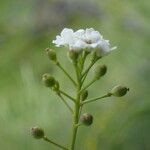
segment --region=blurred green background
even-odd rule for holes
[[[51,42],[60,31],[65,27],[76,29],[92,27],[101,32],[105,38],[110,40],[113,46],[117,46],[119,48],[111,54],[103,58],[100,63],[105,63],[108,67],[108,74],[100,81],[99,81],[89,89],[89,97],[102,95],[107,91],[117,84],[127,85],[131,90],[124,98],[110,98],[87,105],[82,112],[87,112],[93,114],[94,118],[94,124],[90,127],[81,127],[78,133],[78,137],[75,150],[150,150],[150,56],[150,1],[146,0],[92,0],[28,0],[25,1],[21,0],[1,0],[0,3],[0,146],[2,150],[46,150],[50,149],[57,150],[57,148],[40,140],[34,140],[29,133],[30,128],[37,125],[45,129],[46,134],[54,140],[67,145],[71,137],[71,117],[66,108],[56,95],[51,91],[43,86],[41,82],[41,77],[43,73],[48,72],[55,76],[60,82],[62,87],[72,95],[74,91],[68,80],[48,59],[44,52],[45,47],[56,49],[59,59],[72,75],[74,75],[71,64],[67,58],[65,49],[59,48],[55,48]]]

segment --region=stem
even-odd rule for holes
[[[61,69],[64,73],[72,82],[76,87],[77,84],[76,83],[72,78],[67,72],[60,64],[60,63],[55,64]]]
[[[49,139],[45,136],[44,135],[43,139],[48,142],[60,148],[65,150],[69,150],[69,149],[61,145],[56,143]]]
[[[74,102],[75,102],[75,99],[66,93],[60,90],[59,91],[60,93],[67,97]]]
[[[78,128],[79,127],[75,125],[78,124],[79,116],[80,103],[80,99],[79,88],[77,92],[78,93],[77,96],[75,105],[74,109],[75,113],[74,111],[73,125],[73,132],[72,139],[71,150],[74,150],[76,138]]]
[[[79,119],[80,105],[80,97],[81,83],[81,74],[82,70],[79,69],[77,65],[74,65],[76,71],[77,81],[77,86],[76,99],[74,107],[74,111],[73,122],[73,130],[72,137],[71,150],[74,150],[75,146],[76,139],[78,128],[80,126],[77,126]]]
[[[88,54],[88,52],[84,51],[83,52],[81,56],[80,69],[81,74],[82,72],[82,71],[84,67],[85,60]]]
[[[85,86],[80,92],[81,93],[94,83],[97,79],[93,79],[90,83]]]
[[[80,109],[79,116],[80,117],[82,112],[83,106],[84,105],[80,105]]]
[[[58,95],[64,103],[69,110],[70,110],[71,114],[73,114],[73,110],[72,109],[62,96],[63,95],[59,94]]]
[[[84,124],[79,123],[75,125],[78,127],[82,125]]]
[[[83,77],[86,78],[85,75],[86,77],[88,73],[91,68],[99,58],[97,58],[92,61],[91,62],[88,68],[86,69],[82,75],[82,79]],[[83,80],[82,82],[84,82]],[[85,79],[84,78],[84,80],[85,80]]]
[[[103,98],[110,97],[112,94],[109,93],[103,96],[92,99],[84,101],[81,103],[81,106],[88,103],[96,101]]]
[[[77,81],[79,84],[80,80],[79,82],[80,78],[79,80],[80,76],[79,78],[80,74],[79,76],[79,70],[77,64],[74,64],[75,72],[76,70]],[[77,86],[79,86],[78,84]]]

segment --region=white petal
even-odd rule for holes
[[[67,35],[68,34],[73,34],[73,30],[72,29],[64,28],[61,33],[62,38],[63,37]]]
[[[112,46],[111,51],[117,49],[117,46],[113,47]]]
[[[87,34],[89,34],[94,31],[96,31],[92,28],[87,28],[86,31]]]

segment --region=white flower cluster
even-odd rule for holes
[[[103,37],[99,32],[94,30],[93,28],[85,29],[86,30],[80,29],[75,32],[71,29],[66,28],[62,30],[61,34],[56,36],[56,40],[53,40],[53,43],[56,44],[57,47],[64,46],[70,47],[69,48],[69,50],[73,50],[74,51],[79,52],[83,50],[85,50],[91,52],[94,50],[96,50],[98,56],[103,56],[107,54],[113,50],[117,48],[116,47],[112,47],[111,49],[111,46],[108,40],[103,39]]]

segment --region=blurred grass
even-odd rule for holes
[[[60,31],[65,27],[70,27],[75,29],[93,27],[101,32],[106,39],[110,39],[112,45],[117,45],[118,49],[110,55],[104,58],[101,63],[108,65],[108,71],[107,75],[90,89],[90,97],[101,95],[118,83],[130,87],[130,91],[127,96],[118,99],[112,98],[94,103],[85,107],[83,112],[88,112],[94,114],[94,124],[89,128],[81,127],[78,134],[77,147],[78,150],[97,150],[101,149],[106,150],[149,150],[150,146],[149,142],[150,136],[150,119],[150,95],[149,91],[150,83],[150,54],[149,50],[150,44],[150,32],[149,27],[150,19],[150,10],[149,8],[150,2],[146,0],[128,1],[111,0],[93,1],[53,1],[47,0],[43,1],[39,0],[22,1],[16,0],[12,1],[6,0],[0,2],[0,10],[1,14],[0,21],[0,109],[0,145],[3,150],[16,149],[26,150],[33,149],[37,150],[50,148],[55,150],[56,148],[46,143],[32,139],[29,134],[29,128],[35,125],[39,125],[45,129],[48,136],[62,143],[67,144],[70,138],[71,126],[71,117],[65,107],[54,94],[43,86],[41,82],[41,75],[46,72],[53,74],[61,83],[64,88],[72,94],[73,90],[67,79],[64,75],[60,75],[60,71],[50,63],[44,53],[44,48],[49,47],[54,48],[51,42]],[[66,50],[55,48],[61,61],[66,68],[71,68],[66,55]],[[74,75],[72,69],[68,70]]]

